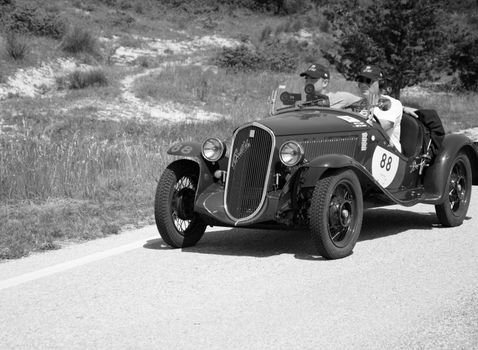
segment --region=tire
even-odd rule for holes
[[[163,173],[158,183],[155,199],[155,219],[158,230],[164,242],[174,248],[180,248],[194,246],[202,237],[206,229],[206,225],[202,220],[198,214],[194,212],[194,204],[197,186],[197,172],[193,165],[182,163],[176,163],[167,167]]]
[[[327,259],[337,259],[345,257],[351,254],[358,238],[361,229],[363,214],[363,205],[362,192],[359,180],[352,170],[346,170],[324,177],[317,181],[312,197],[309,216],[310,220],[309,227],[313,241],[320,255]]]
[[[470,161],[466,155],[460,152],[453,162],[448,175],[444,191],[445,201],[441,204],[435,206],[436,215],[443,226],[451,227],[458,226],[462,224],[466,216],[470,202],[472,187],[472,174]]]

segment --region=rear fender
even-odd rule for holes
[[[427,199],[425,202],[433,204],[438,204],[443,201],[446,184],[448,180],[448,176],[452,163],[460,152],[466,153],[470,161],[472,170],[472,181],[473,185],[478,185],[478,156],[476,147],[470,139],[464,135],[460,134],[450,134],[445,136],[442,146],[439,153],[435,158],[432,165],[426,170],[423,182]]]

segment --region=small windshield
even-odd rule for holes
[[[311,84],[305,84],[305,79],[291,79],[291,80],[279,85],[277,89],[272,92],[270,114],[273,115],[283,110],[291,108],[298,108],[308,106],[315,106],[328,107],[329,105],[328,97],[320,94],[316,92],[314,86]]]

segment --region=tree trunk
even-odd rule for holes
[[[389,86],[390,88],[389,95],[394,98],[398,99],[400,98],[401,84],[399,81],[392,81]]]

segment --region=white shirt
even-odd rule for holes
[[[384,111],[377,107],[374,107],[373,112],[379,121],[388,121],[393,123],[393,127],[386,131],[389,137],[392,144],[401,152],[400,136],[401,130],[400,126],[403,112],[403,108],[402,103],[398,100],[386,95],[382,95],[379,97],[389,99],[391,103],[390,109]]]

